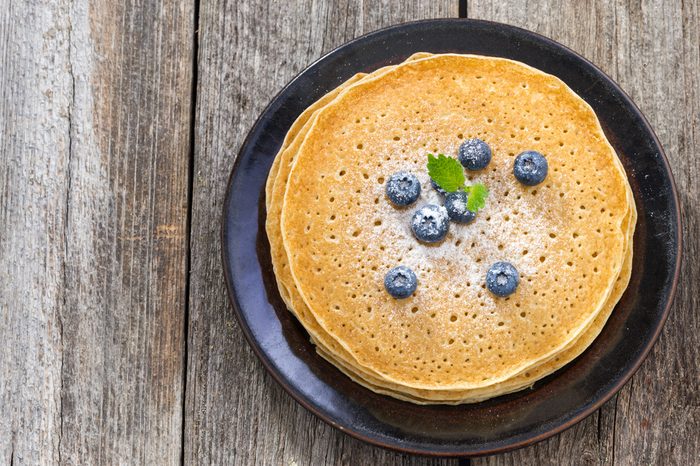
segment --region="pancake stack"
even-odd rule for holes
[[[309,333],[318,353],[353,380],[375,392],[416,403],[471,403],[523,389],[577,358],[599,334],[624,291],[630,278],[636,210],[627,178],[592,109],[559,79],[512,60],[481,56],[419,53],[398,65],[355,76],[311,105],[292,125],[273,164],[266,187],[267,229],[275,275],[283,301]],[[456,156],[459,145],[467,138],[480,138],[489,145],[494,156],[486,169],[467,173],[469,181],[483,183],[491,191],[485,206],[469,225],[452,225],[444,241],[429,245],[417,241],[410,230],[410,218],[420,205],[444,203],[439,193],[432,187],[426,167],[428,153]],[[385,198],[385,181],[397,171],[411,171],[421,182],[421,195],[415,205],[399,209]],[[524,186],[513,177],[514,158],[527,149],[546,155],[550,172],[538,186]],[[507,260],[517,267],[521,281],[515,293],[505,298],[492,295],[484,284],[490,264]],[[418,277],[417,290],[407,299],[394,299],[382,286],[386,272],[400,264],[410,267]]]

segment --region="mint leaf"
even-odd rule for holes
[[[428,162],[427,166],[429,175],[435,183],[447,192],[453,192],[463,187],[465,183],[465,179],[462,165],[456,159],[440,154],[436,157],[432,154],[428,154]]]
[[[478,183],[466,188],[468,196],[467,203],[467,209],[475,213],[480,209],[484,208],[486,199],[489,193],[489,192],[485,185]]]
[[[485,201],[489,194],[489,192],[485,185],[478,183],[471,186],[466,186],[463,168],[460,162],[453,158],[440,154],[436,157],[429,153],[427,166],[430,177],[439,187],[449,193],[464,189],[468,196],[467,203],[467,209],[472,212],[476,213],[485,206]]]

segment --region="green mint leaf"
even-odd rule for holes
[[[464,186],[465,179],[462,165],[456,159],[440,154],[436,157],[432,154],[428,154],[428,161],[427,166],[429,175],[435,183],[447,192],[452,192],[456,191]]]
[[[478,183],[466,188],[468,194],[467,205],[467,209],[475,213],[480,209],[484,208],[485,204],[485,201],[488,196],[489,192],[485,185]]]

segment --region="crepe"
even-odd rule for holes
[[[282,233],[296,287],[319,324],[363,366],[390,381],[413,388],[469,389],[498,383],[559,352],[587,328],[606,301],[622,266],[625,239],[622,221],[628,210],[626,181],[592,111],[555,78],[514,62],[492,58],[445,55],[407,63],[344,91],[334,102],[320,111],[299,150],[287,185],[282,214]],[[482,215],[466,228],[455,228],[438,248],[417,244],[408,228],[409,208],[399,212],[383,199],[383,181],[392,173],[408,167],[422,176],[426,151],[454,153],[462,138],[476,136],[483,138],[495,152],[489,169],[478,178],[495,193]],[[515,153],[532,148],[546,154],[551,168],[546,184],[530,188],[518,184],[510,171]],[[503,259],[513,260],[523,279],[515,295],[505,300],[485,292],[483,278],[490,264]],[[398,264],[410,265],[422,283],[413,298],[397,301],[386,294],[381,285],[384,273]],[[587,163],[576,167],[584,155]],[[569,309],[558,306],[562,299]]]
[[[539,363],[534,357],[530,363],[520,365],[520,370],[512,372],[511,377],[520,373],[521,375],[510,380],[505,376],[500,383],[498,381],[486,383],[480,386],[484,388],[474,387],[470,387],[466,389],[459,389],[453,390],[451,386],[439,383],[429,387],[415,387],[410,384],[406,385],[393,379],[390,375],[388,378],[381,368],[369,366],[362,360],[358,361],[347,349],[342,340],[339,340],[325,331],[319,324],[315,317],[315,313],[311,312],[302,298],[296,290],[296,285],[293,280],[289,281],[291,277],[287,271],[287,280],[281,280],[279,278],[285,275],[279,271],[286,267],[284,249],[280,245],[279,224],[278,220],[279,208],[278,203],[272,202],[268,202],[268,235],[270,236],[271,244],[277,245],[272,247],[273,251],[273,262],[275,265],[275,271],[281,286],[280,285],[281,292],[284,288],[288,294],[291,290],[292,297],[288,296],[284,299],[292,311],[296,313],[302,322],[314,339],[319,345],[319,352],[333,362],[351,376],[365,385],[380,392],[386,392],[394,396],[408,398],[415,402],[422,402],[427,399],[428,402],[436,400],[449,400],[461,402],[466,401],[474,401],[510,391],[530,385],[534,381],[559,367],[572,359],[584,349],[595,337],[604,323],[613,307],[619,296],[626,286],[629,276],[629,272],[615,275],[614,266],[609,268],[612,279],[610,286],[612,293],[608,299],[603,301],[598,308],[589,312],[590,318],[588,322],[583,324],[579,327],[579,333],[583,332],[584,337],[579,338],[576,334],[566,342],[566,338],[561,339],[562,343],[557,351],[551,351],[550,354],[539,359]],[[289,161],[293,160],[303,139],[307,134],[312,125],[318,125],[318,122],[313,122],[314,117],[307,114],[306,120],[309,120],[304,124],[295,124],[288,136],[289,141],[283,149],[277,160],[281,161],[287,159],[286,164],[281,162],[279,166],[287,165],[285,170],[280,170],[280,172],[288,172]],[[281,190],[283,193],[286,183],[286,173],[282,173],[280,178],[275,170],[275,176],[271,175],[270,179],[273,182],[268,182],[268,200],[273,202],[276,197],[279,198]],[[608,165],[603,164],[609,171],[608,177],[614,178],[614,172],[616,168],[620,173],[618,173],[624,181],[622,184],[624,195],[620,197],[626,200],[631,199],[629,195],[626,180],[619,166],[619,162],[610,148],[609,150],[612,154],[612,158],[608,161],[613,163]],[[619,228],[620,235],[623,239],[619,243],[621,248],[620,255],[622,255],[627,243],[625,239],[627,235],[631,235],[630,231],[633,231],[634,220],[628,222],[633,228],[627,228],[621,224],[625,221],[620,221]],[[633,216],[627,212],[627,207],[625,203],[625,207],[617,206],[616,215],[624,211],[629,220]],[[403,349],[406,348],[410,349],[410,341],[407,347],[399,345],[392,349],[401,348],[394,351],[400,355],[404,353]],[[496,175],[489,175],[494,179],[489,186],[493,186],[493,181],[503,183],[504,181]],[[514,187],[526,190],[520,195],[522,199],[523,194],[528,194],[532,195],[533,190],[527,191],[527,188],[523,188],[519,186]],[[490,342],[494,340],[492,335],[485,335],[485,331],[481,336]],[[448,241],[450,240],[456,243],[464,239],[456,236],[452,238],[448,237]],[[369,176],[368,170],[362,171],[363,179],[367,179],[365,175]],[[439,315],[444,313],[435,312],[435,316],[430,319],[440,319]],[[598,131],[598,136],[603,135],[593,115]],[[614,248],[610,248],[609,256],[614,257]],[[424,182],[424,191],[428,190],[430,185]],[[556,354],[568,348],[568,352],[562,353],[560,357]],[[364,159],[369,161],[367,167],[372,167],[372,161],[369,159]],[[322,107],[322,105],[315,105],[312,111]],[[339,176],[345,176],[350,174],[350,170],[346,170],[345,174]],[[485,137],[482,137],[494,147],[494,144]],[[613,289],[612,284],[615,283],[616,278],[618,285]],[[589,114],[593,112],[584,104],[584,110],[588,108]],[[457,82],[460,76],[456,74],[454,81]],[[505,245],[499,249],[500,251],[507,250]],[[343,94],[342,89],[333,96]],[[395,359],[390,353],[388,361]],[[604,251],[595,255],[603,257]],[[496,122],[496,118],[491,118],[490,123]],[[325,153],[329,157],[333,157],[333,153]],[[525,370],[528,367],[534,367],[529,372]],[[410,324],[410,321],[403,321],[404,325]],[[485,73],[482,77],[488,79],[489,76]],[[480,216],[489,210],[489,205],[487,208]],[[535,270],[532,276],[537,276],[537,271]],[[452,323],[452,318],[453,314],[448,314]],[[474,314],[465,314],[465,317],[469,317]],[[335,100],[329,107],[336,105]],[[503,325],[495,325],[502,328],[505,324],[505,320]],[[611,233],[615,232],[615,228],[611,228]],[[605,295],[605,291],[601,290],[601,295]],[[451,370],[447,369],[445,373],[449,374]],[[513,212],[513,217],[520,214]],[[471,225],[464,228],[471,228],[475,225]],[[291,282],[291,287],[284,285],[285,281],[288,286]],[[277,212],[275,212],[275,204],[277,204]],[[381,199],[381,202],[386,203],[385,199]],[[366,78],[363,82],[368,80],[374,78]],[[325,99],[324,104],[331,99]],[[615,225],[614,220],[609,225]],[[413,354],[420,354],[420,352],[413,352]],[[377,201],[376,195],[373,202]],[[360,87],[360,84],[352,87]],[[493,162],[489,168],[493,168]],[[487,292],[481,292],[482,296]],[[389,304],[397,304],[394,301]],[[556,124],[551,127],[557,128]],[[605,141],[604,135],[601,140]],[[538,148],[531,146],[527,148]],[[476,249],[485,250],[480,247]],[[596,318],[601,310],[600,316]],[[476,131],[479,136],[482,134]],[[308,143],[308,138],[304,145]],[[357,168],[362,168],[359,164]],[[295,251],[295,249],[290,249],[290,251]],[[599,245],[600,243],[594,243],[593,244]],[[361,318],[357,321],[362,322]],[[496,157],[494,157],[494,162],[496,161]],[[313,177],[307,179],[313,180]],[[288,205],[285,204],[285,210]],[[388,257],[397,257],[390,255]],[[482,260],[477,263],[483,262],[483,258]],[[443,114],[442,118],[446,118]],[[546,182],[550,181],[550,177]],[[612,218],[612,214],[608,215]],[[470,249],[474,249],[473,245]],[[278,254],[281,250],[282,254]],[[477,295],[481,293],[477,291]],[[341,321],[344,323],[349,321]],[[380,331],[382,327],[378,327]],[[462,343],[466,343],[465,339]],[[300,125],[303,128],[299,129]],[[510,220],[505,221],[510,223]],[[445,318],[445,315],[440,316]],[[550,160],[550,167],[552,166]],[[602,290],[602,284],[600,288]]]

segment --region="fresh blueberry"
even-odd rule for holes
[[[474,220],[476,214],[473,212],[467,209],[467,205],[468,195],[464,192],[458,191],[447,194],[445,201],[445,208],[449,216],[453,221],[461,223],[469,223]]]
[[[443,197],[446,196],[447,192],[438,185],[435,181],[431,179],[431,182],[432,186],[438,193],[440,195]]]
[[[414,272],[409,268],[405,266],[398,266],[388,271],[384,279],[385,290],[394,298],[400,299],[409,297],[417,289],[417,278]]]
[[[462,165],[468,170],[474,171],[483,169],[490,163],[492,156],[492,152],[489,146],[483,141],[477,138],[472,138],[464,141],[460,146],[458,152],[458,158]]]
[[[514,163],[513,173],[517,180],[528,186],[534,186],[542,182],[548,174],[548,164],[546,159],[541,153],[534,151],[525,151],[517,156]]]
[[[386,194],[390,201],[397,206],[408,206],[417,200],[421,192],[421,186],[416,176],[411,173],[403,171],[399,171],[391,175],[386,185]]]
[[[520,280],[518,272],[514,266],[508,262],[496,262],[489,269],[486,276],[486,284],[488,289],[497,296],[501,297],[505,297],[515,292]]]
[[[416,238],[421,241],[428,243],[432,243],[440,241],[446,236],[449,228],[449,218],[445,207],[431,204],[422,207],[415,212],[412,218],[411,224],[411,228]]]

